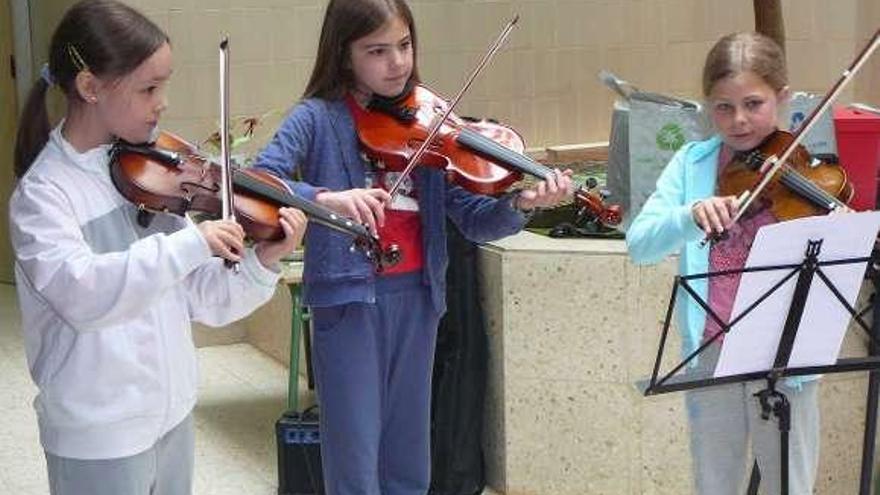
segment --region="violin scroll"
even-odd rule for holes
[[[578,211],[577,215],[581,222],[589,222],[598,224],[607,228],[613,228],[620,224],[622,220],[622,210],[620,206],[615,204],[606,205],[605,201],[610,194],[607,190],[598,188],[598,181],[593,177],[589,177],[581,187],[576,190],[574,195],[575,203],[578,207]]]

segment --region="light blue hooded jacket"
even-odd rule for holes
[[[715,195],[718,157],[722,140],[716,136],[707,140],[687,143],[675,154],[658,179],[656,188],[628,229],[626,239],[630,256],[636,264],[650,264],[660,262],[669,255],[679,253],[679,273],[683,275],[703,273],[708,271],[709,246],[699,246],[704,233],[693,220],[691,209],[697,201]],[[694,351],[700,344],[706,319],[705,313],[687,294],[681,293],[677,302],[679,327],[683,338],[682,353],[687,355]],[[690,280],[690,284],[704,301],[708,292],[707,278]]]
[[[687,143],[677,151],[658,179],[656,188],[628,229],[626,239],[630,256],[636,264],[653,264],[661,261],[671,254],[679,253],[679,273],[685,276],[709,272],[709,245],[699,246],[704,234],[693,219],[691,208],[698,201],[715,195],[718,158],[722,141],[717,135],[703,141]],[[680,291],[676,303],[678,322],[683,341],[682,355],[687,356],[697,349],[701,342],[707,315],[684,291]],[[707,301],[708,282],[706,278],[689,280],[690,285],[702,300]],[[786,378],[786,384],[798,390],[804,381],[816,379],[819,375]]]

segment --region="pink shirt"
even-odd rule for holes
[[[730,228],[726,239],[712,244],[709,255],[709,272],[737,269],[742,269],[745,265],[751,246],[759,228],[778,221],[768,208],[755,202],[749,209],[757,211],[745,213],[737,223]],[[734,301],[742,273],[711,277],[708,281],[708,305],[725,322],[729,322]],[[703,335],[704,342],[722,330],[720,326],[708,314]],[[718,163],[718,173],[720,174],[733,155],[728,146],[722,145]],[[717,341],[720,343],[723,336]]]

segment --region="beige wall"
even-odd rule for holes
[[[425,81],[446,96],[454,93],[482,52],[514,12],[522,16],[505,49],[480,78],[460,106],[460,114],[494,117],[511,124],[523,134],[529,147],[607,140],[612,93],[597,82],[596,73],[604,67],[645,89],[698,98],[701,65],[707,49],[723,33],[752,28],[752,2],[747,0],[529,0],[511,1],[411,0],[419,29],[421,70]],[[132,0],[169,31],[173,39],[177,60],[171,106],[164,125],[194,139],[206,135],[216,122],[216,43],[222,30],[232,35],[232,110],[234,114],[260,114],[272,110],[278,111],[262,129],[261,142],[269,137],[282,113],[300,95],[311,67],[325,0],[229,0],[205,2],[194,0]],[[793,89],[826,91],[880,22],[880,8],[875,0],[783,0]],[[854,90],[862,101],[880,105],[880,60],[875,60],[842,99],[852,101]]]
[[[699,99],[699,76],[705,52],[722,33],[752,28],[752,2],[748,0],[530,0],[508,1],[410,0],[419,27],[421,69],[425,82],[447,96],[454,93],[486,47],[514,12],[522,16],[505,49],[484,73],[460,105],[460,114],[495,117],[516,127],[531,147],[607,140],[612,93],[597,82],[596,73],[604,67],[645,89]],[[262,128],[257,145],[268,139],[282,115],[301,93],[311,68],[325,0],[129,0],[170,32],[175,48],[176,72],[171,93],[171,106],[163,125],[195,141],[216,127],[216,44],[222,31],[230,34],[232,46],[232,112],[237,115],[259,115],[275,110]],[[792,87],[799,90],[825,91],[880,24],[880,4],[874,0],[783,0]],[[43,62],[50,32],[70,0],[43,0],[33,3],[36,68]],[[880,57],[875,57],[842,98],[880,105]]]

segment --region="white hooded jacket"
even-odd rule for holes
[[[237,275],[212,256],[206,242],[190,219],[159,213],[146,229],[136,223],[137,208],[123,198],[111,183],[107,145],[79,154],[61,135],[60,126],[51,132],[50,140],[15,189],[10,202],[10,235],[16,255],[15,270],[28,363],[32,377],[40,390],[35,402],[43,448],[54,455],[83,459],[102,459],[129,456],[146,450],[190,413],[197,397],[197,361],[191,333],[192,319],[216,327],[243,317],[267,301],[275,290],[279,274],[262,266],[250,248]]]

